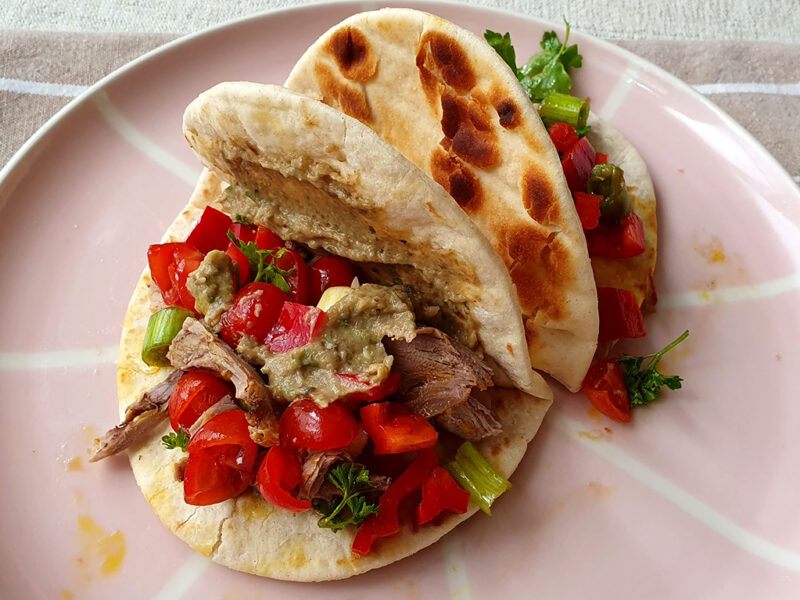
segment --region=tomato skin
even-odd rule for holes
[[[327,321],[326,314],[321,310],[313,306],[308,306],[288,301],[283,304],[280,310],[280,314],[266,342],[271,351],[280,353],[289,351],[307,344],[319,336]]]
[[[255,237],[255,242],[259,249],[263,250],[278,249],[284,246],[284,241],[276,234],[266,227],[259,225]]]
[[[229,241],[227,237],[227,231],[232,227],[232,219],[224,213],[210,206],[206,206],[202,215],[199,221],[187,238],[186,242],[194,246],[204,254],[216,249],[221,250],[225,249]]]
[[[593,229],[597,227],[599,223],[601,213],[600,206],[600,202],[603,196],[579,192],[575,192],[574,197],[577,212],[584,231]]]
[[[258,451],[258,445],[250,438],[248,425],[244,411],[237,409],[232,409],[215,416],[203,425],[192,437],[187,447],[187,452],[191,453],[196,451],[220,446],[233,445],[238,446],[241,450],[241,454],[236,457],[236,462],[228,466],[245,471],[252,471]]]
[[[273,505],[295,512],[303,512],[311,509],[311,502],[299,499],[291,493],[301,484],[301,467],[300,462],[293,452],[278,446],[271,446],[258,470],[257,479],[257,486],[263,497]]]
[[[251,278],[251,266],[249,261],[245,255],[233,242],[229,242],[225,252],[230,258],[238,274],[238,278],[234,277],[235,281],[234,283],[241,288],[247,284]]]
[[[237,496],[246,490],[252,482],[252,473],[230,467],[231,463],[235,464],[241,451],[237,445],[224,445],[216,447],[198,450],[189,454],[184,473],[184,500],[187,504],[202,506],[214,504]]]
[[[558,122],[552,124],[548,130],[551,139],[559,154],[562,154],[571,148],[574,144],[578,142],[579,137],[574,127],[568,123]]]
[[[368,404],[360,409],[360,414],[363,426],[373,441],[376,455],[387,454],[394,454],[433,447],[438,438],[438,433],[432,425],[420,415],[412,414],[403,404],[388,402]]]
[[[264,344],[279,316],[287,298],[286,294],[276,287],[270,284],[260,282],[248,284],[241,288],[235,297],[231,308],[222,315],[220,337],[234,349],[243,336],[248,335],[252,337],[260,344]]]
[[[342,286],[347,287],[351,285],[356,275],[352,263],[348,260],[344,258],[335,256],[320,257],[308,267],[309,303],[315,304],[318,302],[323,292],[329,287]]]
[[[379,401],[392,395],[398,390],[401,376],[398,371],[391,371],[387,377],[378,385],[348,394],[345,399],[351,406]],[[360,383],[359,375],[351,374],[337,373],[338,377],[348,380],[354,383]]]
[[[188,431],[200,416],[209,408],[227,395],[233,396],[234,392],[231,384],[205,371],[192,371],[184,374],[178,381],[174,387],[168,403],[168,412],[172,429],[177,432],[180,428]]]
[[[417,525],[422,525],[431,521],[443,511],[449,511],[460,515],[467,511],[470,498],[470,493],[459,486],[447,470],[439,466],[435,466],[427,476],[422,486],[422,500],[417,509]]]
[[[321,450],[327,450],[345,448],[353,442],[359,433],[360,427],[357,420],[345,406],[338,402],[334,402],[323,408],[319,406],[311,398],[293,401],[286,409],[280,419],[280,445],[287,448],[294,447]]]
[[[618,339],[644,337],[646,332],[641,311],[638,302],[631,291],[616,288],[601,287],[597,289],[599,317],[600,322],[598,337],[598,341],[606,341]]]
[[[289,294],[291,301],[300,304],[309,304],[309,292],[307,268],[300,254],[296,250],[286,249],[282,256],[274,260],[274,264],[281,269],[286,270],[292,269],[292,273],[285,278],[290,288]]]
[[[604,153],[598,153],[600,152],[596,153],[596,157],[595,164],[604,164],[608,163],[608,155]]]
[[[638,215],[632,212],[619,224],[612,224],[602,223],[590,231],[586,232],[587,245],[590,256],[601,256],[617,258],[627,258],[640,255],[646,250],[646,244],[643,223]]]
[[[242,242],[246,243],[255,241],[256,234],[256,230],[254,227],[241,223],[233,223],[230,228],[235,237]]]
[[[186,282],[190,273],[198,268],[203,259],[203,255],[196,247],[184,242],[172,242],[163,244],[153,244],[148,249],[148,262],[153,280],[160,289],[164,302],[169,306],[183,307],[196,313],[194,299],[186,287]]]
[[[588,139],[584,137],[578,140],[571,148],[564,153],[561,163],[570,189],[573,193],[578,192],[585,192],[586,184],[589,178],[592,169],[595,163],[596,155],[595,151]]]
[[[593,363],[589,369],[582,385],[582,390],[595,408],[600,412],[612,419],[622,423],[628,423],[631,419],[631,405],[621,366],[616,359],[608,359]]]

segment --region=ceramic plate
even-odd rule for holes
[[[713,105],[658,68],[610,44],[575,33],[585,64],[575,77],[576,90],[633,142],[649,164],[659,199],[658,313],[647,320],[648,338],[625,349],[650,352],[688,328],[692,336],[664,362],[664,369],[684,376],[685,388],[638,412],[627,427],[593,415],[584,396],[561,393],[492,518],[479,515],[430,548],[392,566],[345,581],[311,585],[272,581],[229,571],[196,554],[162,526],[140,493],[124,457],[89,466],[86,453],[92,439],[118,420],[114,360],[127,301],[145,263],[145,248],[159,237],[186,202],[201,168],[180,133],[183,108],[201,91],[224,79],[281,83],[305,48],[332,24],[375,3],[317,5],[263,15],[185,38],[143,57],[100,82],[64,109],[28,142],[0,175],[0,364],[3,400],[0,404],[0,482],[0,595],[4,598],[231,598],[479,598],[576,597],[609,598],[796,598],[800,584],[800,486],[797,468],[800,451],[800,404],[797,400],[800,318],[800,193],[789,177],[757,142]],[[528,57],[550,25],[524,16],[473,7],[431,3],[414,5],[480,33],[486,28],[511,32],[519,57]]]

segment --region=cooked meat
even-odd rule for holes
[[[237,399],[241,400],[249,409],[247,416],[251,438],[257,443],[266,446],[278,444],[278,423],[273,409],[271,396],[259,374],[231,348],[207,329],[201,322],[193,318],[187,318],[184,322],[181,330],[171,343],[167,357],[173,366],[180,369],[203,368],[213,371],[219,376],[230,381],[234,386]]]
[[[418,329],[416,337],[410,342],[385,338],[384,344],[390,354],[394,356],[393,368],[402,374],[398,396],[414,413],[419,414],[427,419],[452,409],[466,402],[474,388],[485,389],[492,384],[492,371],[469,349],[437,329],[428,327]]]
[[[329,495],[320,495],[320,490],[325,482],[326,476],[335,463],[344,461],[348,462],[352,460],[348,453],[343,450],[312,450],[308,454],[303,462],[301,474],[302,478],[300,486],[300,496],[309,500],[323,497],[328,499],[336,494],[337,488],[333,487],[334,493]]]
[[[182,370],[176,370],[151,390],[145,393],[136,401],[127,407],[123,422],[110,430],[101,438],[95,441],[95,450],[89,461],[94,462],[113,455],[129,447],[142,439],[166,417],[166,411],[173,388],[183,374]]]
[[[502,426],[492,410],[487,407],[474,396],[470,396],[463,404],[448,410],[437,416],[435,420],[438,425],[466,440],[475,441],[498,434],[502,431]]]

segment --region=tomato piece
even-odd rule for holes
[[[300,500],[292,494],[301,482],[301,466],[300,462],[293,452],[278,446],[272,446],[268,451],[258,471],[257,478],[258,489],[266,500],[275,506],[295,512],[302,512],[311,509],[311,503],[307,500]]]
[[[259,225],[255,237],[255,242],[259,249],[263,250],[278,249],[284,246],[284,241],[277,235],[268,228]]]
[[[274,264],[281,269],[286,270],[292,270],[291,274],[285,277],[290,289],[289,295],[292,302],[300,304],[309,304],[309,294],[307,268],[300,254],[296,250],[286,249],[282,256],[274,260]]]
[[[272,352],[286,352],[305,345],[319,336],[327,321],[326,314],[321,310],[313,306],[309,306],[287,301],[282,305],[280,313],[276,323],[267,339],[266,343]]]
[[[643,253],[646,247],[643,224],[640,218],[632,211],[621,224],[613,224],[601,223],[598,227],[586,232],[587,243],[590,256],[602,256],[616,258],[627,258],[637,256]]]
[[[189,454],[184,473],[184,500],[187,504],[201,506],[214,504],[237,496],[243,492],[252,484],[252,471],[246,471],[229,466],[236,463],[241,453],[241,447],[234,445],[221,445],[204,449],[197,450]]]
[[[255,241],[256,233],[256,228],[252,226],[242,223],[233,223],[230,228],[236,238],[242,242],[247,243]]]
[[[190,455],[194,452],[205,449],[231,445],[240,447],[241,451],[235,458],[234,462],[225,464],[233,468],[252,473],[259,447],[250,437],[249,428],[244,411],[237,409],[233,409],[215,416],[203,425],[192,437],[187,447],[187,451]]]
[[[235,283],[240,287],[245,286],[251,279],[251,266],[249,261],[245,254],[232,242],[229,242],[226,251],[226,253],[230,258],[238,274],[238,278]]]
[[[152,244],[148,250],[148,262],[153,280],[160,289],[164,302],[169,306],[183,307],[196,313],[194,299],[186,287],[186,282],[189,274],[198,268],[203,259],[203,255],[196,247],[184,242],[172,242],[163,244]]]
[[[574,127],[568,123],[558,122],[550,126],[548,131],[551,139],[559,154],[562,154],[571,148],[574,144],[578,142],[579,137]]]
[[[584,230],[591,230],[598,226],[601,213],[600,206],[600,202],[603,196],[581,192],[576,192],[574,195],[575,204],[582,226]]]
[[[330,287],[341,286],[347,287],[351,285],[356,275],[352,263],[348,260],[344,258],[335,256],[320,257],[310,265],[308,269],[309,303],[316,304],[325,290]]]
[[[599,317],[600,323],[598,341],[606,341],[619,339],[644,337],[646,333],[642,315],[639,305],[633,293],[628,290],[606,287],[597,288]]]
[[[593,147],[587,138],[583,137],[578,140],[571,148],[564,153],[561,162],[569,187],[572,192],[585,192],[586,184],[588,180],[595,162],[596,155]]]
[[[210,206],[206,206],[202,215],[197,224],[187,238],[186,242],[195,247],[204,254],[214,250],[224,250],[227,246],[228,242],[227,233],[233,224],[231,218],[224,213]]]
[[[398,478],[394,480],[380,498],[378,514],[370,516],[357,530],[352,546],[353,552],[362,556],[368,554],[376,540],[394,535],[400,531],[399,516],[399,507],[401,502],[413,493],[421,488],[427,476],[438,463],[437,455],[433,449],[426,449],[419,452],[415,459]]]
[[[461,515],[467,511],[470,498],[470,493],[459,486],[447,470],[439,466],[435,466],[426,478],[422,486],[422,500],[417,509],[417,524],[422,525],[429,522],[446,510]]]
[[[402,404],[390,402],[368,404],[360,409],[360,414],[363,426],[374,443],[376,455],[385,454],[393,454],[433,447],[438,438],[438,433],[435,429],[426,419],[419,415],[413,414]]]
[[[280,289],[270,284],[260,282],[248,284],[240,289],[233,301],[231,308],[222,315],[220,337],[234,349],[244,335],[251,336],[259,344],[264,344],[273,327],[277,321],[287,297]]]
[[[603,414],[614,420],[624,423],[631,422],[631,406],[627,388],[625,384],[622,368],[615,358],[592,363],[582,384],[582,390],[595,408]]]
[[[399,387],[400,379],[400,373],[396,371],[391,371],[387,377],[380,383],[374,386],[365,388],[365,390],[353,392],[346,396],[346,400],[354,404],[376,402],[388,397],[395,393]],[[336,373],[338,377],[348,380],[354,383],[361,383],[359,376],[355,374]]]
[[[320,407],[313,399],[302,399],[293,402],[287,407],[280,419],[280,444],[288,449],[294,447],[321,450],[345,448],[351,444],[359,433],[360,426],[358,422],[350,411],[342,403],[334,402],[325,407]]]
[[[200,416],[209,408],[228,395],[233,396],[234,392],[233,387],[230,383],[221,379],[206,371],[194,371],[183,374],[174,387],[168,403],[168,412],[172,428],[176,432],[180,429],[188,431]]]
[[[604,153],[598,153],[600,152],[596,153],[595,164],[604,164],[608,163],[608,155]]]

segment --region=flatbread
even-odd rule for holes
[[[536,110],[507,65],[483,39],[436,16],[409,9],[386,9],[357,14],[328,30],[300,58],[286,82],[287,87],[320,100],[363,122],[443,186],[480,228],[504,262],[518,291],[532,366],[550,373],[572,391],[578,390],[597,346],[598,322],[596,290],[581,225],[556,152]]]

